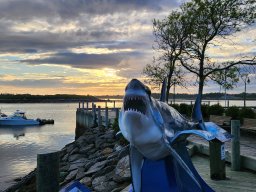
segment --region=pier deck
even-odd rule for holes
[[[228,164],[226,167],[226,173],[227,179],[218,181],[212,180],[210,178],[209,158],[205,156],[200,156],[196,155],[191,158],[194,164],[194,165],[201,176],[206,182],[209,186],[210,186],[217,192],[247,192],[256,192],[256,173],[245,170],[241,171],[231,171],[230,167]]]
[[[231,171],[230,165],[226,165],[226,173],[227,179],[225,180],[221,180],[217,181],[213,180],[210,179],[210,172],[209,159],[207,156],[199,155],[194,155],[192,158],[193,163],[196,168],[198,172],[208,185],[217,192],[256,192],[256,173],[249,171],[245,170],[239,171]],[[129,187],[128,187],[121,192],[128,192]]]

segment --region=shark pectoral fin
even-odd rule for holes
[[[175,142],[177,139],[178,138],[184,135],[188,135],[193,134],[197,135],[209,141],[215,138],[215,135],[210,132],[202,130],[185,130],[183,131],[177,132],[173,138],[171,139],[171,143]]]
[[[214,123],[212,122],[205,122],[205,126],[207,131],[215,135],[215,138],[222,142],[224,142],[229,141],[232,137],[233,136],[226,131]]]
[[[132,179],[133,187],[134,191],[132,192],[140,192],[141,190],[141,171],[143,164],[144,159],[143,156],[134,146],[130,146],[130,166]]]

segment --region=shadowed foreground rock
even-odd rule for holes
[[[65,146],[60,153],[60,186],[62,187],[74,180],[77,180],[88,187],[93,191],[100,192],[118,192],[125,188],[130,182],[130,173],[129,158],[128,156],[129,150],[128,146],[124,147],[119,144],[115,137],[114,131],[110,129],[106,130],[97,127],[88,130],[75,141]],[[35,182],[35,170],[22,179],[15,185],[6,190],[6,192],[22,192],[24,191],[29,192],[36,191]]]

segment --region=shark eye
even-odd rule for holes
[[[151,95],[151,89],[150,91],[149,87],[145,86],[145,91],[150,97]]]

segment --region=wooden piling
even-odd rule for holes
[[[231,149],[231,170],[235,171],[239,171],[240,169],[240,121],[238,120],[231,120],[231,134],[233,135]]]
[[[102,126],[101,112],[101,108],[102,107],[98,106],[98,126]]]
[[[37,157],[37,167],[36,184],[37,192],[45,192],[49,191],[54,192],[58,192],[59,190],[59,152],[52,152],[54,153],[42,154],[38,154]]]
[[[92,105],[92,109],[93,119],[95,122],[96,118],[96,106],[93,102]]]
[[[117,118],[118,120],[119,116],[119,108],[115,108],[115,118]]]
[[[108,128],[108,120],[109,122],[108,117],[108,107],[105,107],[105,127]]]
[[[224,180],[226,179],[225,160],[225,144],[216,139],[215,139],[209,142],[210,156],[210,175],[211,179],[216,180]]]

